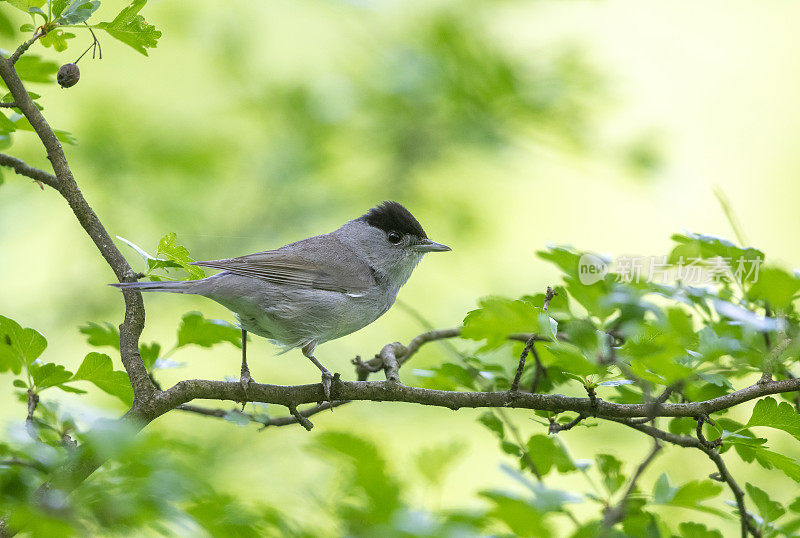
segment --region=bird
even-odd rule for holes
[[[329,402],[333,375],[314,355],[318,345],[350,334],[374,322],[391,308],[400,290],[426,253],[451,251],[449,246],[431,240],[411,212],[397,201],[384,201],[357,218],[348,221],[336,230],[288,244],[279,248],[233,258],[192,262],[198,266],[221,270],[217,274],[199,280],[114,283],[110,285],[122,290],[192,294],[210,298],[233,312],[242,331],[242,360],[240,380],[246,396],[249,384],[253,381],[247,362],[246,344],[248,332],[266,338],[286,351],[297,348],[321,371],[323,393]]]

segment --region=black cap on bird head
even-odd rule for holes
[[[387,233],[392,232],[398,232],[405,235],[413,235],[420,239],[427,239],[427,235],[418,221],[404,206],[397,202],[393,201],[386,201],[371,209],[358,219]]]

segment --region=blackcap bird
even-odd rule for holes
[[[277,249],[229,259],[195,262],[195,265],[223,270],[214,276],[193,281],[116,283],[111,285],[124,290],[153,291],[202,295],[222,304],[236,315],[242,330],[242,358],[241,381],[245,391],[252,379],[246,362],[246,334],[250,332],[268,339],[287,350],[297,348],[321,370],[324,395],[329,400],[333,375],[313,356],[317,345],[352,333],[375,321],[392,306],[399,290],[406,282],[425,253],[452,250],[447,246],[430,240],[416,218],[398,202],[387,201],[371,209],[364,215],[348,222],[333,232],[308,238]]]

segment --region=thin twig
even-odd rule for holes
[[[16,62],[28,49],[34,42],[45,35],[43,32],[37,31],[31,38],[19,46],[16,50],[7,60],[9,64],[13,66]]]
[[[554,434],[571,429],[587,417],[586,415],[581,413],[574,419],[568,423],[564,424],[558,424],[555,420],[551,418],[549,424],[548,433]]]
[[[39,396],[31,389],[27,389],[27,406],[26,429],[31,438],[38,441],[38,437],[34,423],[34,413],[39,402]]]
[[[58,189],[58,180],[55,176],[37,168],[30,166],[22,160],[5,154],[0,154],[0,166],[5,166],[13,169],[18,174],[32,179],[40,184],[45,184],[55,189]]]
[[[271,427],[277,427],[298,424],[297,416],[291,415],[272,418],[264,420],[257,419],[253,414],[240,412],[236,409],[229,410],[217,408],[209,408],[188,404],[182,404],[175,409],[210,417],[223,418],[231,411],[238,412],[248,417],[254,423],[261,425],[261,430]],[[336,400],[332,402],[324,402],[309,408],[305,409],[299,411],[301,415],[307,418],[312,416],[320,412],[327,410],[349,403],[349,401]]]
[[[518,391],[520,382],[525,365],[526,359],[533,347],[535,342],[535,337],[531,336],[526,342],[520,356],[516,373],[509,390],[513,392]],[[546,289],[542,310],[545,315],[547,315],[551,300],[558,294],[549,285]],[[541,368],[541,363],[538,359],[538,355],[536,355],[537,359],[537,366]]]
[[[13,102],[0,102],[0,108],[17,108],[17,107],[16,103],[12,101]]]
[[[305,416],[298,411],[296,405],[287,405],[288,409],[297,422],[301,424],[307,431],[311,431],[313,427],[313,423]]]
[[[637,482],[644,471],[656,457],[662,448],[662,446],[657,439],[654,439],[652,448],[644,460],[640,463],[631,479],[627,488],[622,497],[615,506],[606,508],[604,512],[603,526],[607,529],[612,527],[624,519],[627,511],[627,506],[628,500],[636,489]]]

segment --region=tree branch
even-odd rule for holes
[[[58,191],[58,181],[55,176],[44,171],[30,166],[20,159],[4,154],[0,154],[0,166],[5,166],[13,169],[18,174],[29,178],[40,183],[45,184]]]
[[[16,62],[30,47],[37,40],[45,35],[42,31],[36,31],[32,37],[18,47],[14,53],[7,59],[5,61],[12,67]]]
[[[52,186],[65,198],[76,217],[117,277],[122,282],[134,280],[134,272],[118,249],[92,209],[86,201],[77,185],[67,162],[63,149],[54,132],[29,95],[14,68],[14,63],[40,35],[37,33],[27,42],[20,46],[14,54],[7,59],[0,59],[0,76],[12,95],[19,109],[32,126],[46,150],[57,179]],[[135,291],[124,291],[125,309],[124,321],[120,326],[120,337],[121,359],[131,381],[134,392],[134,408],[141,406],[146,407],[150,398],[157,392],[148,375],[138,351],[138,340],[144,326],[145,312],[141,294]]]
[[[334,386],[335,399],[342,400],[394,401],[450,408],[454,410],[462,408],[518,408],[559,412],[569,411],[611,419],[623,419],[650,416],[653,407],[649,404],[619,404],[596,399],[594,406],[589,398],[570,397],[558,394],[534,394],[522,392],[510,393],[506,391],[482,392],[462,392],[416,388],[392,382],[353,382],[341,381]],[[240,383],[195,379],[181,381],[166,391],[156,394],[149,409],[141,417],[152,420],[174,408],[195,399],[207,399],[262,402],[285,406],[319,402],[324,399],[322,384],[290,386],[250,383],[246,396]],[[767,395],[800,390],[800,379],[788,379],[755,385],[707,401],[664,404],[660,406],[658,416],[671,417],[695,417],[721,410]],[[630,423],[631,427],[644,431],[649,428],[661,431],[643,424]],[[692,442],[681,446],[697,446],[697,439],[685,437]]]
[[[617,504],[613,507],[608,507],[604,512],[603,527],[610,528],[624,519],[626,514],[628,500],[635,490],[637,482],[644,471],[656,457],[662,448],[661,444],[659,443],[658,439],[654,439],[653,446],[649,453],[637,468],[624,494]]]
[[[516,373],[509,390],[515,392],[518,390],[527,357],[533,348],[536,340],[535,335],[532,335],[526,342],[520,356]],[[545,315],[547,315],[550,303],[555,296],[559,294],[549,286],[547,286],[542,310]],[[541,363],[536,354],[537,376],[541,367]]]

